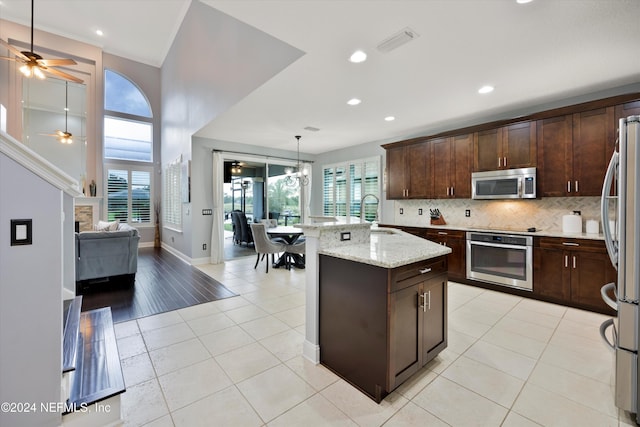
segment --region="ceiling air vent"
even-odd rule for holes
[[[383,53],[387,53],[419,37],[419,35],[415,31],[408,27],[405,27],[404,29],[386,39],[377,46],[378,50]]]
[[[315,132],[319,131],[320,129],[315,127],[309,126],[305,127],[304,129],[308,131]]]

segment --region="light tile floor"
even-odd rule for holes
[[[305,271],[272,270],[267,274],[262,263],[254,270],[254,257],[249,257],[200,268],[242,296],[200,305],[115,325],[127,390],[122,397],[123,419],[127,426],[350,426],[564,426],[635,426],[628,414],[620,413],[615,407],[609,383],[613,356],[599,338],[598,326],[606,318],[602,315],[449,282],[449,346],[440,355],[378,405],[322,366],[312,364],[301,356],[305,319]]]

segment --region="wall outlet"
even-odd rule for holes
[[[212,209],[202,209],[202,215],[212,215]]]
[[[422,208],[419,208],[418,211],[418,215],[423,215],[423,211]]]
[[[468,208],[466,211],[465,209],[465,217],[469,217],[471,216],[471,212]]]
[[[399,208],[399,214],[402,215],[403,213],[403,208]]]
[[[205,243],[203,243],[202,248],[202,250],[206,250],[207,248],[207,244]]]
[[[341,232],[340,235],[340,240],[343,241],[347,241],[351,240],[351,233],[349,232]]]

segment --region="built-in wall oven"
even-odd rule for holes
[[[467,270],[466,277],[470,279],[532,291],[533,287],[533,238],[530,236],[480,232],[467,232],[466,266]]]

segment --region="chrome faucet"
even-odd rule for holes
[[[373,222],[377,222],[378,220],[378,209],[380,201],[379,198],[374,194],[370,193],[365,195],[361,198],[360,209],[360,222],[363,223],[364,221],[364,202],[366,198],[370,196],[375,198],[377,203],[375,216]]]

